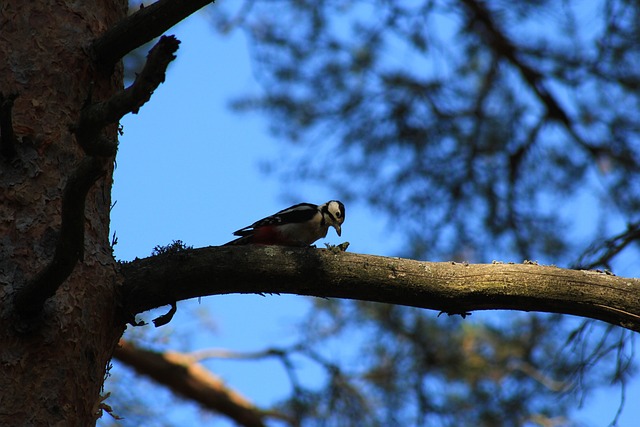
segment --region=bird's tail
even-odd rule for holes
[[[243,236],[231,241],[224,244],[223,246],[234,245],[241,245],[252,244],[253,242],[253,235],[251,234],[249,235]]]

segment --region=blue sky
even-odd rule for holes
[[[240,33],[224,37],[212,31],[203,13],[190,18],[169,32],[181,40],[178,58],[170,67],[166,81],[137,115],[129,115],[123,120],[124,134],[120,142],[113,193],[112,230],[117,235],[116,256],[122,260],[148,256],[156,245],[166,245],[177,239],[196,247],[222,244],[231,239],[233,231],[295,202],[321,203],[334,197],[330,189],[318,184],[291,183],[292,186],[260,171],[260,162],[281,154],[286,147],[268,135],[266,118],[255,115],[237,115],[227,107],[233,97],[260,89],[254,80],[245,41]],[[239,351],[250,351],[288,342],[295,332],[295,319],[307,311],[309,299],[294,296],[264,297],[249,295],[229,295],[179,303],[178,313],[170,325],[151,332],[166,341],[168,348],[186,352],[206,348],[227,348]],[[259,404],[266,405],[288,392],[288,381],[277,363],[256,364],[251,362],[216,361],[209,365],[231,385]],[[383,221],[360,205],[349,205],[341,239],[331,230],[325,242],[334,244],[349,240],[351,252],[392,255],[400,243]],[[618,388],[603,391],[586,401],[579,418],[595,426],[607,425],[613,419],[620,397]],[[640,413],[635,407],[640,395],[639,381],[634,381],[627,394],[627,406],[619,426],[632,426]],[[171,417],[176,423],[197,415],[195,410],[185,409]],[[216,426],[232,425],[219,418],[198,418],[198,422]],[[200,325],[199,315],[207,315],[210,327]],[[299,201],[286,198],[290,193],[304,195]],[[113,371],[115,376],[122,367],[116,363]],[[172,341],[172,336],[189,335]],[[473,314],[476,319],[484,314]]]

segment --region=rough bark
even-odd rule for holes
[[[618,277],[601,272],[563,269],[531,263],[515,264],[471,264],[444,262],[425,262],[310,248],[306,249],[271,247],[232,247],[224,246],[181,251],[138,260],[123,265],[124,282],[123,289],[127,311],[132,315],[148,309],[194,297],[232,293],[285,293],[323,297],[356,299],[420,307],[455,314],[463,314],[476,310],[502,309],[562,313],[597,319],[640,332],[640,280]]]
[[[31,281],[51,263],[61,238],[64,188],[86,156],[69,127],[76,122],[90,92],[95,100],[108,98],[123,86],[119,67],[113,74],[98,73],[85,49],[98,35],[125,15],[127,6],[124,0],[99,0],[91,2],[53,2],[6,0],[0,8],[0,92],[17,95],[11,108],[14,155],[0,157],[0,326],[0,425],[92,425],[99,411],[99,396],[107,364],[123,328],[116,305],[118,278],[109,243],[109,217],[112,162],[106,159],[102,163],[104,169],[87,191],[84,205],[84,232],[83,251],[74,255],[79,261],[54,298],[48,300],[39,316],[26,321],[14,312],[13,299],[16,291]],[[117,123],[103,129],[104,136],[116,140]]]
[[[164,79],[165,70],[180,42],[173,37],[163,37],[149,55],[147,64],[134,84],[125,91],[122,87],[122,68],[119,62],[105,71],[90,47],[111,27],[126,18],[127,0],[99,0],[92,2],[57,2],[6,0],[0,8],[0,193],[0,403],[0,425],[91,425],[100,414],[100,392],[109,360],[124,329],[120,300],[120,278],[109,240],[110,193],[119,119],[125,114],[137,111]],[[179,13],[153,27],[154,31],[168,28],[205,3],[195,1],[165,0],[161,4]],[[149,28],[139,29],[141,39],[150,39]],[[121,54],[137,46],[129,43]]]
[[[109,360],[124,328],[120,299],[120,279],[109,241],[110,193],[119,119],[125,114],[137,111],[164,79],[166,67],[173,58],[179,42],[173,37],[162,37],[147,59],[147,64],[131,87],[123,91],[120,57],[145,41],[150,40],[209,2],[198,0],[163,0],[148,10],[126,19],[127,0],[97,0],[93,2],[57,2],[6,0],[0,7],[0,198],[0,401],[0,425],[91,425],[100,414],[100,392]],[[127,43],[121,42],[122,33],[126,32]],[[109,57],[105,68],[105,51]]]

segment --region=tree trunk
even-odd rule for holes
[[[108,362],[123,330],[123,323],[117,316],[118,279],[109,241],[109,217],[113,158],[102,158],[104,173],[90,189],[85,202],[84,245],[71,274],[37,316],[26,319],[15,312],[13,303],[16,291],[34,279],[52,260],[60,239],[63,191],[70,177],[85,156],[72,130],[79,118],[81,109],[86,102],[106,99],[122,87],[122,71],[104,73],[91,64],[87,48],[93,39],[126,15],[127,5],[125,0],[100,0],[88,2],[59,2],[4,0],[0,6],[0,91],[5,105],[15,96],[13,107],[3,108],[1,125],[3,150],[0,158],[0,357],[0,425],[91,425],[99,414],[100,392]],[[104,129],[103,136],[113,140],[117,139],[117,125]],[[15,137],[8,140],[12,130]]]

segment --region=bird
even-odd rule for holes
[[[250,225],[236,231],[232,234],[240,237],[225,244],[225,245],[242,245],[251,244],[272,245],[304,247],[309,246],[319,239],[326,237],[329,227],[333,227],[339,237],[341,234],[341,227],[345,219],[345,208],[343,203],[337,200],[332,200],[320,205],[309,203],[300,203],[282,210],[272,215],[259,220]]]

